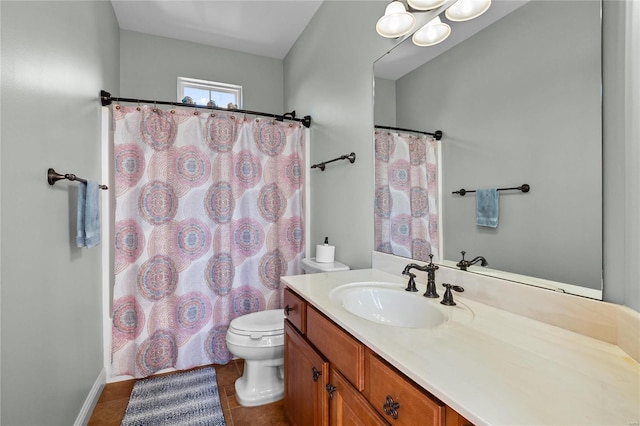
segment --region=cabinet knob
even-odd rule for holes
[[[284,309],[284,312],[285,316],[289,316],[289,313],[295,309],[291,307],[290,308],[289,304],[287,304]]]
[[[317,381],[322,374],[322,372],[314,367],[312,367],[312,377],[314,382],[318,382]]]
[[[392,396],[391,395],[387,395],[386,400],[383,406],[383,411],[384,409],[385,414],[389,415],[394,419],[398,419],[398,409],[400,408],[400,404],[394,400]]]
[[[333,394],[336,390],[336,387],[331,384],[327,384],[325,388],[327,389],[329,399],[331,400],[333,396]]]

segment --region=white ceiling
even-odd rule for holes
[[[111,0],[120,28],[127,30],[219,47],[241,52],[283,59],[310,21],[324,0]],[[449,23],[452,27],[452,36],[442,44],[429,48],[419,48],[406,41],[376,63],[375,71],[377,76],[394,80],[430,60],[521,6],[530,0],[493,0],[492,6],[487,13],[470,22]]]
[[[112,4],[121,29],[133,31],[203,44],[280,59],[284,58],[324,0],[195,0],[111,0]]]

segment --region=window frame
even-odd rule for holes
[[[211,81],[185,77],[177,77],[177,99],[180,103],[185,96],[184,91],[185,87],[186,87],[223,93],[228,93],[234,95],[236,99],[235,105],[239,109],[243,109],[243,87],[239,85]],[[226,105],[218,105],[218,107],[226,108]]]

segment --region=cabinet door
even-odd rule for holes
[[[326,384],[328,383],[329,365],[324,359],[296,330],[287,319],[285,325],[285,388],[284,401],[285,411],[291,425],[296,426],[326,426],[328,422],[328,401],[326,393]]]
[[[327,389],[329,400],[330,426],[386,426],[387,424],[375,411],[361,394],[336,370],[332,368],[331,373],[330,382]]]
[[[428,394],[368,349],[365,354],[365,389],[364,394],[373,407],[389,422],[398,426],[412,426],[416,425],[429,426],[443,426],[445,418],[445,405],[434,397]]]

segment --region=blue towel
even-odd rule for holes
[[[95,182],[89,181],[86,185],[81,183],[79,186],[77,210],[77,232],[76,243],[78,247],[84,247],[91,248],[96,246],[100,243],[101,237],[101,230],[99,204],[99,185]]]
[[[499,206],[499,194],[496,188],[492,189],[480,189],[476,190],[476,222],[478,226],[497,228],[498,224]]]

